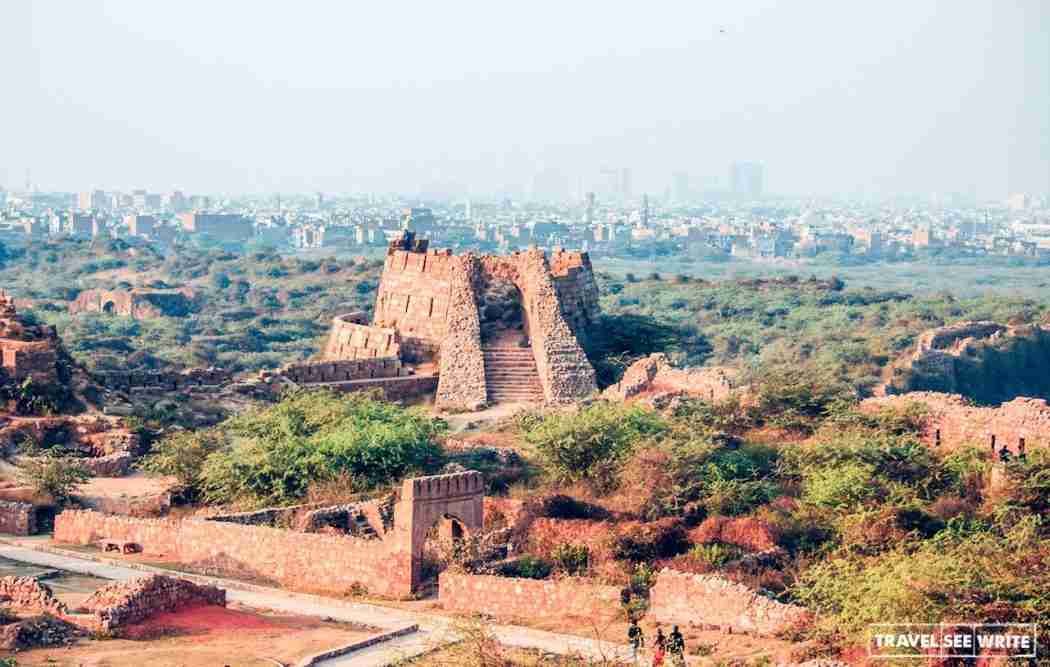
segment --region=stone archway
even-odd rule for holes
[[[423,582],[422,570],[423,554],[428,534],[435,525],[439,526],[439,531],[450,540],[465,539],[481,531],[483,524],[483,508],[484,482],[482,474],[475,471],[409,479],[404,481],[395,514],[395,528],[399,542],[397,549],[411,557],[411,590],[416,590]]]

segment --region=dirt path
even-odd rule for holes
[[[451,618],[368,604],[333,599],[250,585],[225,579],[192,575],[139,565],[133,568],[90,559],[64,550],[57,550],[39,541],[26,540],[20,543],[0,542],[0,557],[41,566],[116,580],[126,580],[141,576],[146,571],[178,576],[202,583],[207,583],[227,589],[227,600],[255,609],[267,609],[304,616],[314,616],[390,630],[418,623],[419,632],[338,658],[328,660],[318,664],[346,667],[374,667],[421,654],[457,639]],[[518,648],[533,648],[556,654],[579,654],[592,659],[612,658],[627,660],[629,650],[623,645],[510,625],[498,625],[491,628],[499,643]]]

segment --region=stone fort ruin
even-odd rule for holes
[[[345,505],[281,507],[207,518],[163,519],[136,518],[84,510],[67,510],[56,516],[54,540],[67,544],[90,545],[105,541],[128,544],[148,555],[178,563],[196,571],[225,576],[242,576],[299,590],[344,594],[363,586],[376,595],[405,599],[425,585],[424,552],[430,536],[451,544],[480,534],[483,527],[484,478],[477,470],[456,473],[406,479],[392,496]]]
[[[489,403],[542,401],[565,404],[596,392],[595,374],[581,346],[600,313],[597,288],[588,254],[557,249],[549,256],[537,247],[505,256],[453,255],[450,250],[429,250],[428,243],[407,232],[389,245],[371,324],[361,312],[335,317],[321,360],[283,367],[277,376],[297,384],[327,384],[349,389],[381,386],[389,397],[400,397],[407,391],[436,390],[436,403],[440,408],[475,409]]]

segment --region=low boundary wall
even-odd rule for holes
[[[658,575],[656,585],[650,590],[650,605],[647,617],[659,623],[670,623],[707,629],[725,629],[762,635],[774,635],[811,618],[811,613],[803,607],[781,603],[766,597],[744,585],[713,575],[690,574],[664,568]]]
[[[80,545],[92,544],[104,538],[133,542],[141,546],[145,554],[167,558],[197,572],[267,582],[296,590],[343,594],[362,586],[372,593],[389,597],[408,597],[411,593],[411,554],[400,552],[386,540],[365,540],[347,536],[292,532],[268,527],[195,519],[146,519],[107,515],[85,510],[67,510],[56,516],[54,538],[56,542]]]

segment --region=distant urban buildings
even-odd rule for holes
[[[753,162],[735,162],[730,169],[730,185],[731,191],[734,195],[757,199],[761,197],[763,192],[764,170],[761,164]]]

